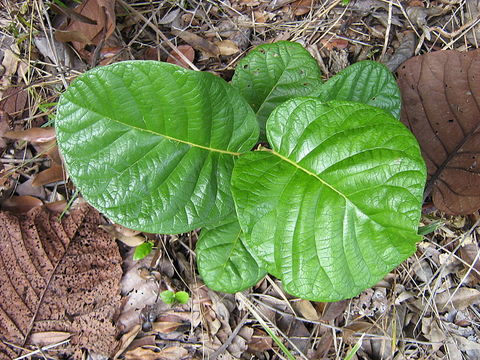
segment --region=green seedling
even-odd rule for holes
[[[282,280],[285,290],[295,296],[316,301],[334,301],[355,296],[378,281],[414,252],[421,237],[418,230],[426,172],[417,141],[399,120],[400,96],[395,79],[383,65],[370,61],[356,63],[325,82],[314,58],[298,43],[280,42],[257,47],[240,61],[231,84],[209,73],[191,71],[171,64],[151,61],[127,61],[93,69],[76,79],[60,98],[56,117],[57,139],[71,178],[87,201],[115,222],[136,230],[153,233],[176,234],[202,228],[196,251],[199,271],[206,284],[214,290],[229,292],[241,291],[253,285],[268,272]]]
[[[190,297],[188,293],[184,291],[175,292],[168,290],[164,291],[160,293],[161,300],[165,303],[171,305],[175,303],[183,304],[187,304],[190,298]]]

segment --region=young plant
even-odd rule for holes
[[[400,108],[400,96],[395,80],[384,66],[370,61],[357,63],[322,84],[317,62],[297,43],[279,42],[258,47],[240,62],[231,84],[209,73],[191,71],[169,64],[150,61],[128,61],[94,69],[77,78],[61,97],[56,118],[57,138],[71,177],[87,201],[117,223],[145,232],[175,234],[203,227],[196,249],[199,272],[208,286],[218,291],[235,292],[252,286],[268,272],[281,279],[287,292],[310,300],[333,301],[353,296],[375,283],[415,251],[415,244],[422,238],[417,234],[426,172],[416,139],[397,119]],[[262,146],[256,146],[261,132]]]

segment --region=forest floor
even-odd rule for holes
[[[352,63],[367,59],[385,63],[393,71],[411,56],[442,50],[468,51],[477,48],[480,41],[480,2],[476,0],[412,0],[406,1],[372,0],[289,0],[171,1],[85,0],[81,1],[3,0],[0,10],[0,60],[1,64],[0,107],[0,206],[26,222],[32,208],[47,207],[61,210],[81,202],[73,184],[68,180],[61,160],[52,149],[55,136],[47,127],[54,123],[55,106],[59,96],[74,78],[91,68],[126,60],[158,60],[213,73],[229,81],[238,61],[257,45],[283,40],[295,41],[304,45],[318,62],[326,80]],[[437,222],[439,226],[419,243],[417,252],[375,286],[352,299],[331,303],[319,303],[294,298],[282,291],[281,282],[268,276],[251,289],[236,295],[217,293],[204,286],[196,270],[194,250],[198,232],[174,236],[129,233],[126,229],[107,228],[116,238],[144,236],[156,241],[156,249],[149,257],[135,263],[128,247],[118,242],[124,274],[115,289],[143,294],[134,300],[119,299],[118,305],[135,302],[138,311],[124,315],[115,329],[115,340],[108,352],[127,359],[467,359],[480,359],[480,264],[479,255],[480,215],[448,216],[437,210],[427,197],[422,218],[423,226]],[[78,330],[64,328],[62,332],[42,332],[42,342],[19,341],[0,333],[6,358],[32,353],[39,358],[55,359],[69,354],[77,358],[103,359],[87,341],[82,347],[65,345],[78,335]],[[187,304],[167,305],[157,297],[161,290],[187,291],[192,299]],[[97,329],[94,335],[100,337],[111,330]]]

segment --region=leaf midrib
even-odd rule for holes
[[[225,150],[213,148],[194,143],[167,135],[161,133],[146,129],[142,128],[129,124],[123,122],[110,117],[88,108],[80,105],[76,103],[71,100],[68,101],[78,107],[86,110],[90,112],[98,115],[106,119],[141,132],[143,132],[157,136],[159,136],[171,141],[182,143],[190,146],[206,150],[208,151],[231,155],[234,156],[240,156],[241,153]]]

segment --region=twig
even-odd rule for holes
[[[392,5],[392,1],[388,2],[388,21],[386,30],[385,34],[385,38],[383,47],[380,58],[383,59],[386,53],[388,46],[389,38],[391,29],[392,21],[392,10],[393,6]]]
[[[130,11],[138,18],[147,23],[150,28],[175,52],[190,68],[196,71],[199,71],[199,69],[180,51],[178,49],[161,31],[144,16],[123,0],[118,0],[118,3]]]
[[[69,338],[58,343],[47,345],[31,352],[16,358],[13,360],[19,360],[30,357],[33,355],[44,352],[45,351],[65,344],[71,341],[70,340]],[[23,349],[23,348],[19,346],[12,343],[6,342],[8,341],[2,341],[6,344],[19,349]]]
[[[232,332],[226,341],[208,358],[211,360],[216,360],[217,357],[227,350],[227,349],[243,327],[248,320],[248,315],[245,315],[240,322]]]

